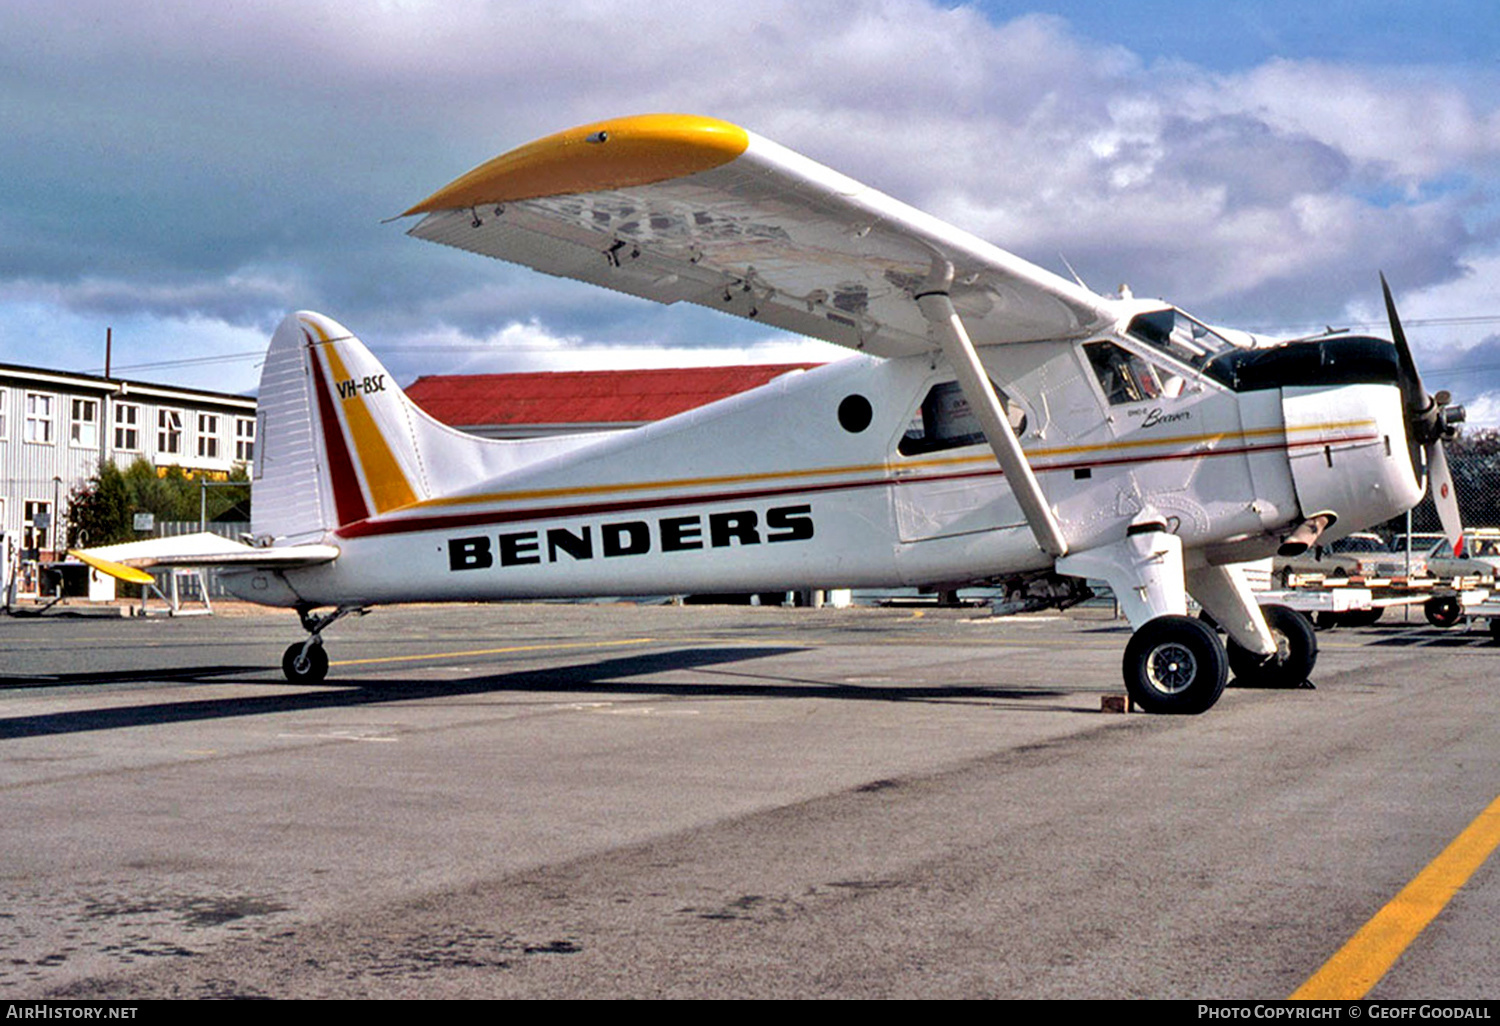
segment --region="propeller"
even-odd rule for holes
[[[1443,530],[1455,547],[1455,555],[1461,546],[1463,529],[1450,468],[1447,461],[1443,442],[1456,434],[1457,425],[1465,421],[1464,407],[1451,404],[1451,396],[1445,389],[1430,395],[1424,388],[1397,312],[1391,289],[1382,272],[1380,277],[1393,343],[1397,351],[1400,373],[1400,384],[1406,412],[1408,435],[1414,447],[1421,446],[1424,453],[1428,482]]]

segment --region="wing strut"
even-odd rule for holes
[[[1005,412],[989,381],[970,338],[953,305],[949,293],[955,273],[951,262],[935,256],[932,274],[921,292],[914,298],[956,374],[959,385],[974,412],[1040,547],[1054,557],[1067,555],[1068,546],[1056,517],[1048,505]]]

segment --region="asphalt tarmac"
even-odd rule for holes
[[[1398,894],[1437,865],[1447,888],[1428,924],[1391,941],[1343,985],[1375,998],[1488,998],[1500,993],[1500,874],[1483,837],[1469,866],[1445,863],[1450,842],[1500,821],[1499,647],[1486,631],[1395,624],[1323,633],[1314,690],[1229,689],[1209,714],[1183,718],[1101,712],[1101,698],[1120,693],[1119,666],[1129,629],[1100,609],[996,619],[977,609],[811,609],[524,604],[382,609],[329,630],[330,679],[319,687],[289,686],[278,671],[282,649],[302,635],[293,614],[224,608],[214,617],[133,620],[0,618],[0,999],[227,997],[782,997],[1285,998],[1316,976]]]

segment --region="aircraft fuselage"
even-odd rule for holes
[[[326,538],[342,552],[334,563],[294,571],[242,574],[226,582],[243,597],[279,605],[330,605],[965,583],[1048,569],[1054,560],[1040,548],[943,360],[920,356],[884,359],[854,358],[779,379],[761,388],[633,431],[621,432],[459,491],[344,525]],[[1293,524],[1327,509],[1338,517],[1330,538],[1397,514],[1421,497],[1406,446],[1399,390],[1374,379],[1241,389],[1163,358],[1128,337],[1016,344],[983,350],[984,369],[1005,386],[1000,396],[1072,552],[1118,541],[1141,524],[1158,524],[1198,561],[1233,562],[1268,555]],[[1154,361],[1154,376],[1121,384],[1127,361]]]

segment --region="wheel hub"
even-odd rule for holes
[[[1197,674],[1197,661],[1189,648],[1176,642],[1168,642],[1155,647],[1148,656],[1146,669],[1149,681],[1159,691],[1169,694],[1179,693],[1191,685]]]

